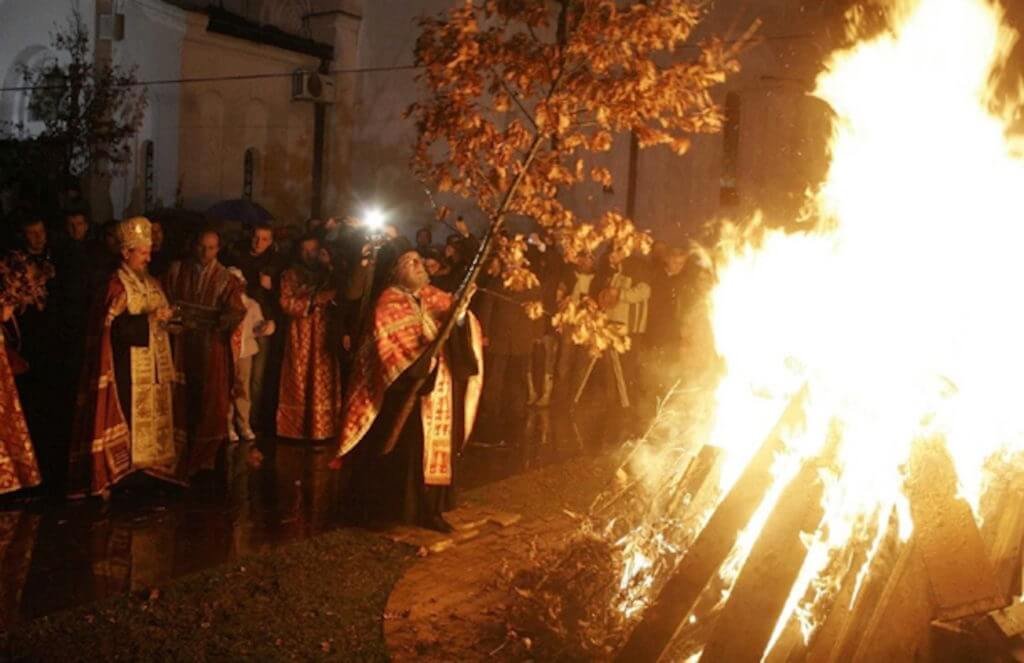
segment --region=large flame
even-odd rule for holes
[[[916,441],[942,439],[955,467],[959,489],[979,519],[990,461],[1024,451],[1024,307],[1018,302],[1024,278],[1024,223],[1019,219],[1024,160],[1007,128],[1021,100],[996,98],[997,80],[1017,35],[1003,25],[1001,11],[987,0],[893,0],[888,31],[831,55],[813,93],[833,110],[829,169],[821,186],[808,197],[803,231],[768,230],[760,218],[727,226],[713,258],[717,281],[709,299],[714,341],[725,370],[714,394],[714,413],[705,436],[703,420],[681,436],[670,427],[627,460],[654,499],[640,526],[618,542],[623,555],[623,615],[637,614],[650,602],[651,574],[667,549],[685,550],[793,402],[803,404],[802,420],[783,429],[782,451],[771,461],[773,481],[705,595],[718,605],[693,608],[691,624],[723,606],[786,486],[815,458],[822,477],[822,524],[803,540],[808,550],[766,652],[789,624],[798,624],[806,641],[817,626],[816,598],[837,596],[837,588],[849,581],[847,600],[854,601],[886,539],[895,512],[900,538],[906,542],[914,526],[904,489],[906,468]],[[661,487],[678,484],[704,442],[722,451],[718,491],[680,519]],[[672,530],[668,547],[651,532]]]
[[[786,439],[788,459],[778,459],[779,482],[794,476],[799,460],[819,455],[830,435],[839,435],[834,474],[826,484],[824,525],[809,543],[810,551],[780,626],[824,567],[830,551],[848,545],[859,524],[898,509],[902,537],[913,527],[900,486],[913,441],[926,437],[943,436],[955,464],[962,493],[975,508],[984,488],[984,462],[997,454],[1024,448],[1024,309],[1019,292],[1024,280],[1024,224],[1020,217],[1024,164],[1007,135],[1008,102],[996,103],[994,74],[1004,62],[1016,36],[1002,25],[1001,11],[982,0],[923,0],[904,2],[892,12],[893,26],[880,36],[832,56],[814,91],[834,111],[830,167],[825,181],[808,203],[810,227],[804,232],[739,233],[725,243],[711,302],[715,345],[728,371],[719,386],[712,443],[727,452],[722,489],[734,482],[796,392],[807,385],[806,425]]]

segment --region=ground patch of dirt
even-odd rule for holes
[[[469,508],[497,508],[523,516],[518,522],[504,527],[491,527],[476,537],[437,554],[427,555],[410,567],[392,591],[384,617],[384,629],[388,650],[394,660],[438,661],[521,658],[526,650],[519,636],[509,632],[510,578],[531,567],[544,553],[563,546],[580,525],[574,515],[584,513],[598,493],[606,489],[617,465],[609,455],[595,458],[580,458],[482,487],[464,496]]]

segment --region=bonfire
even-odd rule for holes
[[[1001,9],[985,0],[905,0],[888,9],[889,28],[829,57],[813,93],[833,110],[829,172],[808,200],[799,229],[777,230],[757,218],[723,223],[720,243],[703,254],[717,277],[707,305],[722,370],[706,388],[670,395],[651,433],[632,448],[617,489],[601,499],[587,519],[587,533],[609,543],[617,592],[602,599],[617,628],[600,642],[578,644],[569,656],[610,656],[616,650],[621,660],[781,661],[790,660],[918,660],[932,657],[949,642],[971,641],[976,651],[1020,632],[1012,617],[1020,605],[1024,428],[1024,309],[1017,302],[1024,277],[1019,195],[1024,180],[1024,160],[1008,129],[1021,103],[996,96],[996,81],[1018,36],[1005,26]],[[573,632],[574,625],[554,614],[555,631]]]

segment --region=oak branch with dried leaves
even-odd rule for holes
[[[738,40],[708,39],[693,47],[687,43],[706,10],[702,0],[488,0],[481,2],[465,0],[445,14],[423,19],[415,51],[425,96],[407,110],[419,130],[413,157],[414,172],[430,187],[471,200],[491,223],[457,296],[461,303],[496,249],[503,283],[513,290],[529,290],[540,283],[531,270],[523,236],[504,236],[501,231],[509,215],[533,220],[544,241],[557,247],[569,263],[604,246],[622,257],[649,250],[653,239],[622,214],[611,209],[596,219],[581,218],[560,197],[569,189],[589,181],[608,187],[613,183],[609,170],[588,163],[588,157],[611,150],[615,133],[633,132],[640,148],[663,145],[682,156],[689,148],[691,134],[719,131],[724,119],[711,91],[739,68],[738,55],[753,33],[753,27]],[[577,302],[566,299],[553,319],[554,325],[597,353],[611,347],[623,352],[629,345],[624,332],[610,325],[594,299]],[[431,353],[439,353],[451,330],[451,322],[439,334]]]

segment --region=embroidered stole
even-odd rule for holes
[[[131,464],[136,471],[148,469],[171,475],[175,473],[182,441],[175,439],[172,395],[175,372],[168,333],[154,324],[149,324],[149,347],[131,347]],[[146,313],[169,304],[155,279],[147,274],[142,278],[123,266],[118,272],[118,277],[126,291],[127,312],[134,315]]]

